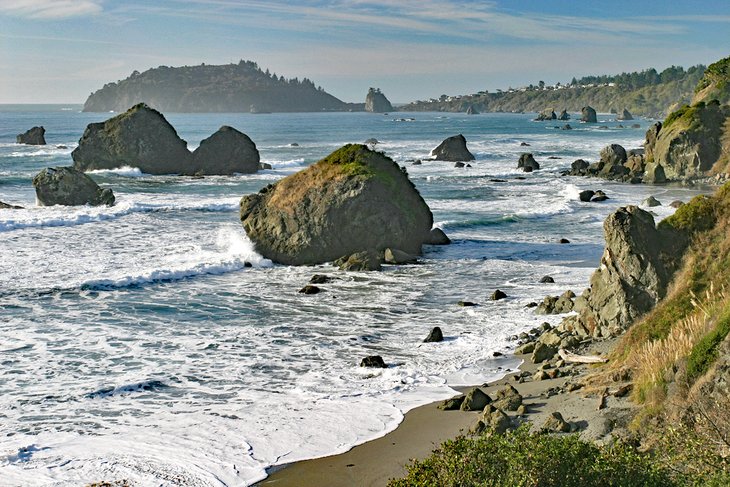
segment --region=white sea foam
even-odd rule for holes
[[[128,166],[123,166],[118,168],[112,169],[103,169],[87,171],[87,174],[114,174],[120,176],[138,178],[138,177],[149,176],[142,172],[139,168]]]

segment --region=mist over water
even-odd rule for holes
[[[519,365],[515,359],[491,354],[510,350],[509,336],[559,317],[534,316],[524,305],[570,289],[581,293],[603,250],[602,221],[615,208],[655,195],[665,205],[652,209],[659,219],[671,214],[670,200],[688,200],[695,192],[683,188],[622,185],[594,179],[558,176],[576,158],[595,161],[601,148],[610,143],[639,148],[649,121],[640,121],[641,129],[622,128],[607,114],[594,126],[572,122],[573,131],[558,130],[555,123],[532,123],[530,114],[407,114],[416,121],[396,122],[403,114],[166,114],[191,149],[224,124],[248,133],[273,169],[246,176],[194,178],[146,175],[131,167],[90,173],[97,182],[114,190],[118,203],[112,207],[36,207],[31,178],[44,167],[73,164],[70,155],[86,125],[111,116],[70,111],[3,111],[0,106],[0,200],[27,208],[0,212],[0,485],[69,485],[102,480],[128,479],[141,484],[245,485],[264,477],[267,466],[340,452],[396,428],[407,409],[454,394],[453,386],[481,383]],[[291,267],[276,265],[258,255],[239,223],[237,210],[240,197],[299,170],[348,142],[361,143],[372,136],[381,142],[376,146],[405,167],[433,212],[435,222],[454,242],[449,246],[424,248],[423,266],[387,266],[381,273],[343,273],[331,266]],[[427,161],[428,152],[447,136],[463,133],[477,160],[467,169],[455,169],[452,163]],[[47,147],[14,145],[15,135],[41,123],[46,129]],[[306,297],[296,292],[317,272],[337,277],[321,294]],[[515,169],[520,153],[531,151],[543,169],[526,175]],[[579,203],[577,193],[584,189],[603,189],[611,199],[601,203]],[[381,370],[359,368],[361,357],[379,353],[392,367]],[[441,326],[447,339],[443,343],[421,343],[433,326]],[[487,298],[498,287],[510,297],[496,303]],[[455,306],[459,299],[481,303],[472,309]],[[541,276],[552,275],[556,284],[537,284]]]

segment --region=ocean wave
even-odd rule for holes
[[[65,207],[61,206],[28,208],[0,214],[0,233],[19,229],[45,227],[72,226],[114,220],[132,214],[141,213],[185,211],[220,212],[237,211],[239,198],[226,198],[225,201],[218,200],[190,201],[179,203],[123,202],[111,207],[92,207],[88,206],[74,207]]]
[[[101,175],[112,174],[120,176],[137,178],[139,177],[150,176],[147,174],[142,172],[139,168],[128,166],[123,166],[113,169],[103,169],[87,171],[87,174],[97,174]]]

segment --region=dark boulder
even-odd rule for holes
[[[18,206],[5,203],[1,201],[0,202],[0,209],[23,209],[23,207],[22,206]]]
[[[45,136],[44,138],[45,130],[43,126],[35,126],[22,134],[18,134],[15,141],[19,144],[34,145],[46,145]]]
[[[591,199],[591,202],[601,202],[609,199],[609,198],[602,190],[598,190]]]
[[[222,126],[212,135],[202,141],[192,154],[192,172],[201,175],[230,175],[236,173],[246,174],[258,172],[260,160],[259,153],[254,143],[248,136],[229,126]]]
[[[570,124],[567,124],[565,125],[560,129],[565,130],[572,130],[572,128]]]
[[[565,121],[569,120],[570,119],[570,115],[568,114],[567,110],[563,109],[558,117],[558,120]]]
[[[348,271],[377,271],[381,270],[382,256],[378,253],[369,249],[369,251],[365,251],[357,252],[347,256],[344,256],[334,261],[334,265],[338,266],[341,270]]]
[[[459,161],[471,161],[475,159],[474,155],[467,149],[465,137],[461,134],[459,134],[446,139],[434,149],[430,152],[436,161],[437,160],[456,162]]]
[[[560,244],[569,244],[570,242],[571,241],[565,238],[560,238],[559,241]]]
[[[97,206],[104,205],[110,206],[114,204],[115,199],[112,189],[101,189],[89,176],[71,167],[56,167],[44,169],[34,177],[32,182],[35,189],[38,203],[42,206],[64,205],[68,206],[87,205]]]
[[[386,364],[381,356],[377,355],[367,356],[361,360],[360,367],[378,368],[387,368],[387,364]]]
[[[600,158],[602,162],[606,165],[621,165],[627,161],[627,152],[621,145],[617,144],[612,144],[603,148],[600,153]]]
[[[649,197],[645,199],[642,203],[642,206],[651,207],[661,206],[661,202],[658,200],[653,196],[649,196]]]
[[[594,196],[595,192],[591,190],[584,190],[579,193],[579,197],[580,201],[585,202],[590,202],[591,198]]]
[[[581,109],[581,121],[589,123],[597,123],[597,118],[595,109],[589,106],[586,106]]]
[[[148,174],[184,174],[191,175],[195,173],[191,164],[192,156],[188,150],[186,142],[180,138],[175,130],[167,121],[161,113],[141,103],[121,114],[102,122],[89,124],[79,141],[79,145],[72,153],[75,169],[82,171],[105,169],[113,169],[125,166],[135,167]]]
[[[265,191],[243,197],[240,206],[240,218],[246,232],[260,254],[278,263],[294,265],[307,265],[327,262],[364,251],[382,252],[386,248],[396,248],[413,255],[420,254],[422,244],[430,241],[433,218],[430,210],[405,172],[391,159],[362,145],[345,145],[324,159],[267,187]]]
[[[429,334],[424,340],[424,343],[435,342],[439,342],[443,341],[444,337],[443,336],[442,330],[437,326],[432,329]]]
[[[451,243],[451,241],[447,235],[439,228],[433,228],[430,232],[427,238],[423,243],[429,245],[447,245]]]
[[[495,301],[503,299],[507,297],[506,293],[498,289],[491,294],[490,299]]]
[[[298,291],[299,293],[307,295],[312,295],[317,294],[321,292],[321,288],[318,288],[320,287],[314,285],[308,284]]]
[[[418,258],[414,255],[395,249],[387,248],[384,252],[384,262],[390,264],[402,265],[403,264],[412,264],[417,263]]]
[[[458,306],[463,307],[473,307],[477,306],[477,304],[469,301],[458,301],[457,304]]]
[[[534,170],[539,170],[541,165],[536,161],[531,153],[523,153],[520,157],[518,163],[517,168],[521,169],[525,172],[531,172]]]
[[[541,278],[539,282],[542,283],[553,283],[555,282],[553,277],[549,276],[546,275]]]
[[[456,162],[454,165],[455,168],[463,168],[465,167],[465,163],[461,162]]]
[[[312,276],[313,277],[309,280],[309,284],[325,284],[333,281],[335,279],[331,277],[323,274],[316,274]]]
[[[491,398],[478,387],[473,387],[466,395],[460,407],[461,411],[479,411],[483,409],[492,402]]]
[[[570,175],[580,176],[586,174],[590,164],[586,161],[582,159],[576,159],[571,165]]]

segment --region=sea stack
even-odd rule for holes
[[[15,141],[19,144],[34,145],[47,145],[44,137],[45,131],[44,126],[35,126],[28,130],[22,134],[18,134]]]
[[[236,173],[246,174],[258,172],[260,165],[260,156],[255,144],[248,136],[229,126],[223,126],[210,137],[201,141],[199,146],[192,154],[192,170],[195,174],[204,175],[230,175]]]
[[[387,247],[415,255],[420,254],[422,244],[430,241],[433,218],[429,208],[405,172],[394,161],[382,154],[371,150],[366,145],[348,144],[311,166],[264,188],[258,193],[243,197],[240,204],[240,218],[246,232],[255,245],[256,250],[265,257],[282,264],[299,265],[320,264],[365,251],[382,253]]]
[[[365,107],[365,111],[375,113],[381,113],[393,111],[393,107],[389,101],[379,88],[374,88],[370,87],[366,96]]]
[[[191,163],[192,158],[185,141],[180,138],[175,130],[167,121],[161,113],[149,107],[145,103],[140,103],[121,114],[102,122],[89,124],[79,142],[79,146],[72,152],[75,168],[81,171],[104,169],[113,169],[125,166],[135,167],[148,174],[194,174]]]
[[[585,106],[581,110],[582,115],[580,120],[583,122],[592,123],[597,123],[597,117],[595,109],[589,106]]]
[[[475,156],[467,149],[465,137],[461,134],[459,134],[445,139],[444,141],[431,151],[431,155],[436,160],[455,162],[466,161],[471,161],[475,159]]]

